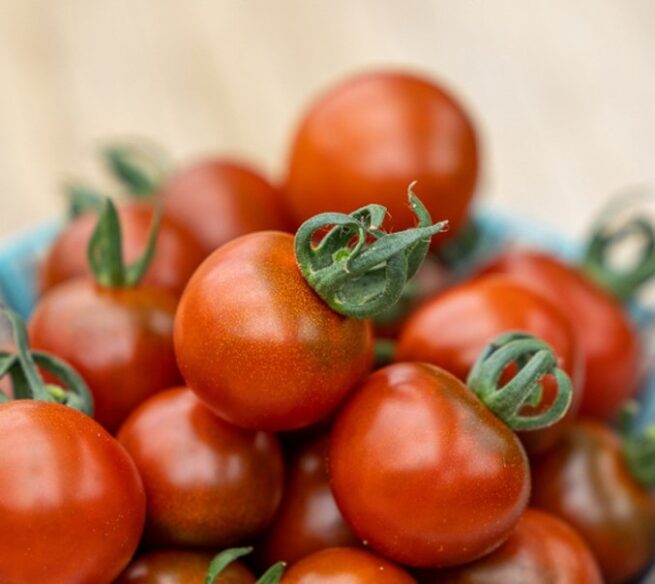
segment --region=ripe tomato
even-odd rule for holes
[[[490,554],[474,562],[460,567],[423,574],[418,577],[422,584],[488,584],[494,583],[511,584],[602,584],[603,580],[594,556],[582,538],[568,525],[554,516],[537,510],[527,509],[513,533],[503,545]]]
[[[363,550],[343,547],[345,548],[331,548],[323,550],[308,556],[290,568],[281,580],[281,584],[339,584],[343,583],[354,584],[416,584],[416,580],[403,570],[387,560]]]
[[[308,444],[293,457],[290,465],[284,499],[271,527],[260,544],[259,550],[263,565],[268,566],[280,561],[292,564],[314,552],[330,547],[355,546],[360,542],[344,521],[337,507],[330,489],[327,468],[327,460],[329,441],[328,436],[321,436]]]
[[[503,255],[486,268],[485,272],[506,274],[547,298],[561,310],[571,321],[579,340],[585,360],[585,382],[580,413],[609,420],[616,415],[622,403],[638,390],[641,349],[637,332],[619,302],[608,294],[578,270],[544,253],[524,251]]]
[[[33,348],[49,352],[69,362],[82,376],[89,386],[95,400],[95,418],[112,433],[136,406],[147,397],[180,381],[174,353],[172,336],[176,301],[171,295],[161,289],[140,287],[119,289],[102,288],[90,280],[82,278],[63,283],[45,294],[37,305],[29,323],[29,332]]]
[[[148,510],[146,529],[146,539],[154,544],[220,548],[238,543],[259,535],[269,524],[281,500],[284,474],[281,450],[275,436],[262,431],[249,431],[234,427],[215,416],[185,387],[162,392],[150,398],[132,413],[121,428],[118,437],[134,460],[142,477],[146,490]]]
[[[372,364],[373,343],[371,326],[368,321],[344,317],[331,310],[309,286],[300,274],[295,260],[293,236],[278,232],[260,232],[241,237],[221,247],[202,264],[190,281],[181,299],[176,318],[174,340],[180,369],[189,387],[219,416],[240,427],[273,430],[289,430],[306,426],[326,417],[346,396],[369,370]]]
[[[597,558],[606,581],[610,584],[624,583],[636,576],[649,564],[655,553],[655,504],[647,490],[639,485],[630,474],[624,462],[619,439],[613,432],[598,422],[581,421],[569,429],[556,447],[537,460],[533,468],[533,504],[560,517],[572,525],[584,537]]]
[[[374,72],[353,77],[333,88],[314,103],[298,128],[291,151],[284,193],[290,213],[297,224],[322,211],[350,211],[375,201],[388,208],[395,231],[413,226],[413,217],[406,207],[404,192],[409,181],[418,180],[424,204],[433,216],[449,219],[451,233],[455,233],[466,221],[478,174],[478,148],[475,130],[467,114],[459,103],[442,88],[430,81],[414,75],[389,72]]]
[[[29,400],[20,400],[0,405],[0,561],[0,581],[10,583],[45,582],[64,582],[68,584],[110,583],[128,563],[139,542],[145,515],[145,498],[142,484],[134,464],[125,451],[111,436],[89,417],[63,405]]]
[[[562,366],[573,380],[574,392],[571,405],[565,418],[553,426],[542,430],[522,433],[522,438],[530,453],[542,452],[552,446],[565,428],[575,419],[582,397],[582,356],[572,325],[559,309],[544,298],[505,277],[493,276],[471,281],[450,289],[426,303],[412,315],[401,332],[395,358],[399,361],[419,361],[431,363],[445,369],[465,381],[482,348],[502,332],[520,330],[533,334],[550,345],[561,360]],[[544,404],[551,403],[556,387],[553,378],[543,381]]]
[[[376,371],[355,393],[337,417],[332,433],[330,455],[331,486],[342,513],[357,535],[375,550],[396,561],[418,567],[443,567],[471,561],[493,550],[507,538],[518,521],[527,503],[530,485],[527,457],[516,435],[502,422],[459,380],[445,371],[427,364],[401,363]]]
[[[151,264],[142,282],[142,284],[162,288],[179,297],[189,278],[204,257],[203,251],[193,237],[184,229],[166,217],[161,224],[156,244],[156,250]],[[39,281],[41,291],[44,292],[64,281],[90,273],[87,263],[87,249],[89,241],[96,225],[96,214],[90,212],[79,216],[62,231],[50,249],[41,266]],[[153,217],[153,207],[147,203],[131,203],[121,205],[118,210],[123,235],[122,242],[126,262],[131,263],[138,258],[146,246]]]

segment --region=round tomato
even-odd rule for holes
[[[128,563],[139,542],[145,517],[145,499],[143,486],[134,464],[121,445],[91,418],[64,405],[30,400],[19,400],[0,405],[0,581],[9,583],[46,582],[64,582],[68,584],[110,583]]]
[[[146,401],[131,414],[119,431],[118,438],[133,458],[144,482],[148,507],[146,539],[153,544],[220,548],[246,541],[260,534],[269,524],[281,500],[284,474],[282,455],[276,436],[265,432],[239,429],[216,417],[186,387],[160,392]]]
[[[290,155],[287,179],[283,190],[290,213],[297,224],[322,211],[350,211],[376,201],[387,207],[395,230],[406,228],[413,224],[413,217],[406,207],[404,195],[408,182],[417,180],[426,206],[433,216],[450,220],[451,233],[455,233],[466,221],[478,174],[478,146],[475,130],[467,114],[459,103],[442,88],[430,81],[414,75],[390,72],[374,72],[353,77],[333,88],[314,103],[298,128]]]
[[[492,551],[507,538],[519,520],[528,500],[530,485],[527,457],[517,436],[479,400],[471,390],[450,373],[427,364],[403,363],[390,366],[376,372],[358,389],[337,417],[332,433],[330,453],[331,486],[342,513],[357,535],[375,550],[396,561],[418,567],[443,567],[468,562]]]

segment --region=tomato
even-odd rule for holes
[[[147,496],[148,511],[145,537],[152,544],[219,548],[242,542],[259,535],[269,524],[281,500],[284,474],[282,455],[276,437],[268,432],[241,430],[219,419],[203,406],[190,390],[183,387],[162,392],[152,397],[135,410],[120,429],[118,438],[133,458],[143,479]]]
[[[176,299],[161,289],[140,287],[132,288],[102,288],[90,280],[82,278],[63,283],[45,294],[37,305],[29,323],[29,332],[33,347],[56,355],[69,362],[84,378],[93,394],[97,420],[110,431],[115,431],[133,408],[147,397],[158,391],[179,383],[180,379],[175,359],[172,338]]]
[[[464,283],[451,289],[427,302],[412,315],[401,332],[395,358],[399,361],[423,361],[442,367],[464,381],[483,347],[501,332],[517,330],[529,332],[551,345],[561,360],[563,368],[568,372],[574,382],[574,396],[566,417],[553,426],[542,430],[523,433],[522,437],[529,453],[540,452],[552,446],[565,428],[575,419],[582,397],[582,355],[572,325],[559,309],[546,299],[505,277],[491,276]],[[545,403],[551,402],[556,387],[552,379],[544,379]]]
[[[510,584],[552,584],[556,583],[569,584],[602,584],[603,580],[593,555],[581,537],[568,525],[554,516],[537,510],[527,509],[513,533],[503,545],[490,554],[470,564],[455,568],[419,575],[419,581],[423,584],[491,584],[495,583]]]
[[[339,508],[357,535],[374,549],[395,561],[417,567],[443,567],[471,561],[492,551],[509,536],[527,504],[530,486],[527,457],[516,435],[502,422],[459,380],[445,371],[427,364],[399,363],[377,371],[357,390],[336,419],[331,438],[330,459],[331,485]]]
[[[260,232],[240,237],[221,247],[202,264],[189,282],[180,302],[176,318],[174,340],[180,370],[190,388],[219,416],[240,427],[271,430],[289,430],[306,426],[327,417],[371,368],[373,345],[371,326],[368,321],[341,316],[329,308],[304,280],[295,262],[293,236],[278,232]]]
[[[176,173],[162,186],[160,194],[163,198],[165,215],[194,234],[206,256],[228,241],[247,233],[269,229],[286,230],[287,223],[282,210],[280,196],[276,189],[264,178],[253,170],[241,164],[219,159],[210,159],[193,165]]]
[[[655,503],[646,489],[640,486],[630,474],[623,459],[620,441],[613,432],[598,422],[581,421],[569,429],[557,446],[537,461],[533,468],[533,504],[566,520],[584,537],[597,558],[606,581],[610,584],[627,582],[640,573],[650,562],[655,554]]]
[[[372,584],[416,584],[416,580],[405,571],[386,560],[369,552],[363,550],[344,547],[326,549],[308,556],[290,568],[281,580],[281,584]]]
[[[484,272],[504,273],[529,287],[550,300],[571,320],[583,351],[585,362],[585,381],[581,409],[581,414],[608,419],[613,418],[625,400],[637,392],[639,379],[641,348],[637,332],[619,302],[603,290],[578,270],[547,254],[529,251],[520,251],[503,255],[488,266]]]
[[[191,234],[166,217],[161,224],[157,240],[155,253],[151,265],[143,280],[142,284],[162,288],[179,296],[196,267],[200,264],[204,256],[203,252]],[[74,220],[59,234],[42,263],[39,276],[39,283],[42,293],[65,281],[89,273],[87,262],[87,247],[96,224],[96,213],[85,213]],[[147,203],[131,203],[121,205],[118,210],[123,233],[122,244],[126,262],[131,263],[141,254],[146,246],[153,215],[153,207]]]
[[[359,544],[358,540],[343,519],[337,507],[330,489],[327,470],[327,460],[329,440],[328,436],[321,436],[308,444],[295,455],[290,465],[284,499],[272,525],[260,545],[259,550],[265,567],[281,560],[291,564],[314,552],[330,547],[353,546]]]
[[[110,583],[128,563],[138,544],[143,527],[145,512],[145,498],[142,484],[134,464],[125,451],[111,436],[89,417],[63,405],[29,400],[20,400],[0,405],[0,561],[0,581],[9,583],[46,582],[64,582],[68,584]]]
[[[204,584],[208,568],[214,554],[194,551],[171,550],[150,552],[134,560],[121,576],[113,584]],[[247,568],[239,562],[232,562],[215,581],[214,584],[255,584],[255,578]]]
[[[334,87],[315,102],[301,122],[292,145],[284,193],[289,211],[297,224],[322,211],[350,211],[375,201],[387,207],[395,230],[406,228],[413,224],[413,218],[406,206],[404,195],[408,183],[417,180],[425,204],[432,216],[449,220],[452,235],[466,222],[478,174],[478,147],[475,129],[461,105],[441,87],[426,79],[409,74],[381,71],[355,76]],[[443,237],[432,242],[437,245]]]

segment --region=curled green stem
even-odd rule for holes
[[[618,427],[622,437],[622,449],[624,460],[631,474],[640,484],[649,489],[655,487],[655,423],[648,424],[645,429],[639,430],[636,422],[639,412],[639,405],[635,401],[630,401],[624,406]]]
[[[534,430],[552,426],[566,414],[572,398],[572,386],[569,376],[557,366],[557,359],[551,347],[542,341],[526,333],[520,332],[511,332],[499,336],[485,347],[470,372],[467,384],[496,416],[516,431]],[[553,375],[557,386],[557,393],[551,404],[544,410],[534,414],[524,414],[524,406],[537,406],[541,403],[542,393],[541,381],[547,375]],[[513,364],[517,365],[517,373],[506,383],[501,386],[501,379],[508,366]]]
[[[169,169],[169,162],[163,152],[152,144],[130,142],[111,144],[102,149],[102,156],[110,171],[113,175],[127,190],[129,194],[136,198],[148,198],[157,192],[168,175]]]
[[[244,547],[242,548],[236,548],[225,550],[214,557],[211,563],[205,578],[205,584],[215,584],[216,580],[227,567],[236,560],[252,552],[253,547]],[[257,580],[256,584],[279,584],[286,565],[282,562],[278,562],[270,568]]]

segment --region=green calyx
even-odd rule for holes
[[[512,429],[518,431],[535,430],[551,426],[563,418],[569,407],[572,397],[572,384],[568,375],[557,366],[557,359],[551,347],[537,338],[522,332],[510,332],[499,336],[484,348],[470,372],[467,384],[494,414]],[[524,406],[538,407],[542,400],[542,391],[541,382],[545,375],[552,375],[557,385],[557,394],[552,402],[545,410],[538,413],[524,413]],[[500,385],[503,374],[511,364],[516,364],[517,372],[506,384]]]
[[[295,255],[300,270],[304,278],[316,292],[334,311],[347,316],[363,319],[369,318],[398,302],[407,281],[416,273],[427,253],[431,237],[446,228],[447,220],[433,224],[429,212],[414,193],[412,183],[408,190],[409,204],[418,221],[417,227],[400,232],[388,234],[381,229],[387,213],[386,207],[373,204],[364,207],[348,215],[340,213],[323,213],[311,218],[301,225],[295,237]],[[316,233],[331,227],[318,243],[314,243]]]
[[[95,188],[87,184],[78,181],[69,183],[63,188],[68,201],[68,213],[69,219],[73,219],[88,212],[96,212],[101,209],[105,198],[104,194]]]
[[[161,150],[150,144],[130,142],[132,143],[119,143],[109,145],[102,150],[101,154],[112,175],[124,186],[130,195],[136,198],[147,198],[155,194],[168,175],[169,165],[167,158]]]
[[[236,560],[252,552],[253,547],[246,547],[242,548],[234,548],[223,551],[213,558],[207,573],[205,580],[205,584],[214,584],[226,567]],[[284,562],[278,562],[270,568],[257,580],[256,584],[278,584],[280,581],[286,566]]]
[[[162,211],[160,206],[156,205],[145,250],[140,258],[130,265],[126,265],[123,258],[121,227],[116,207],[110,198],[106,198],[98,216],[97,224],[88,245],[87,254],[89,265],[97,283],[102,287],[111,288],[124,288],[136,286],[141,281],[149,267],[154,255],[156,242],[162,217]]]
[[[93,401],[90,393],[83,379],[68,364],[54,356],[47,353],[30,350],[27,331],[23,322],[19,316],[11,310],[5,308],[0,311],[9,321],[13,329],[14,340],[17,348],[17,353],[0,352],[0,378],[9,375],[11,379],[15,399],[31,399],[64,404],[92,416],[93,410]],[[67,391],[58,386],[45,383],[39,372],[40,368],[50,373],[63,384]],[[11,399],[0,391],[0,402],[6,402]]]
[[[636,422],[639,412],[639,406],[635,401],[630,401],[624,407],[619,422],[619,430],[622,437],[622,450],[624,459],[630,473],[640,484],[649,489],[655,487],[655,423],[650,424],[644,430],[638,431]]]

